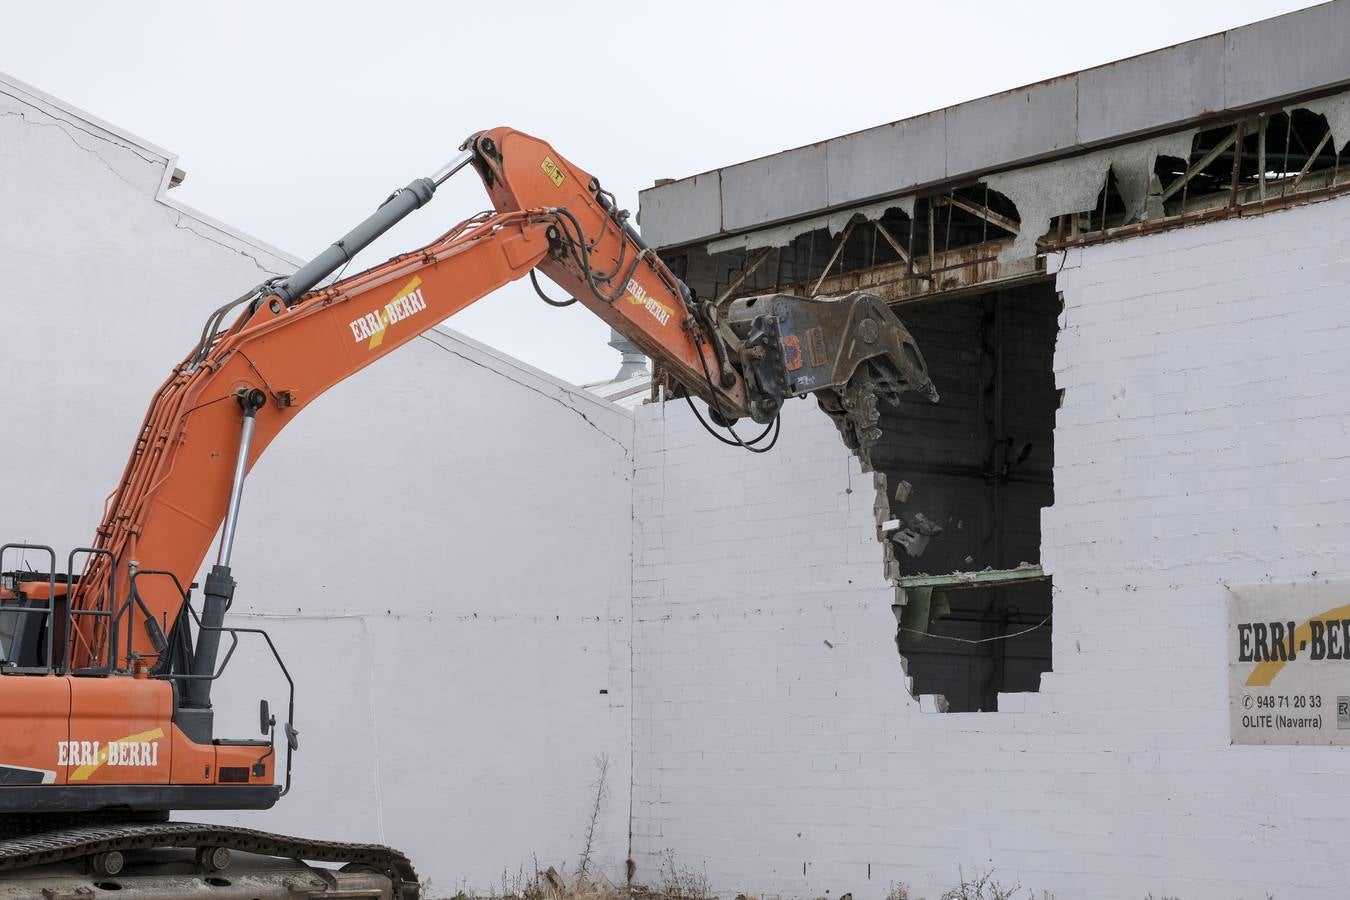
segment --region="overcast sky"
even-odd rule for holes
[[[31,2],[7,5],[0,37],[0,70],[177,153],[188,176],[175,198],[300,257],[310,257],[370,212],[392,189],[438,168],[470,132],[505,124],[537,135],[597,177],[636,213],[638,190],[663,177],[679,177],[897,119],[1313,5],[1305,0],[1137,0],[1127,3],[1086,0],[814,2],[521,2],[230,2]],[[582,308],[547,309],[524,284],[511,286],[451,319],[450,326],[573,382],[603,380],[618,368],[606,327]],[[488,205],[475,176],[466,170],[426,207],[357,260],[366,266],[431,239],[458,220]],[[248,286],[220,286],[231,297]]]

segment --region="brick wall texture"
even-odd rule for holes
[[[788,405],[779,449],[758,457],[712,442],[679,404],[641,408],[635,436],[632,841],[638,881],[657,881],[663,864],[701,870],[720,895],[882,898],[896,882],[929,899],[975,873],[1060,898],[1328,898],[1345,896],[1350,864],[1339,847],[1350,834],[1350,753],[1322,747],[1233,747],[1229,743],[1225,665],[1225,584],[1347,573],[1350,535],[1350,199],[1074,251],[1055,261],[1063,303],[1054,375],[1064,394],[1054,431],[1054,503],[1042,513],[1042,560],[1054,579],[1053,667],[1038,693],[1002,695],[997,713],[927,713],[909,693],[893,639],[892,596],[876,534],[874,478],[844,451],[830,422],[807,401]]]

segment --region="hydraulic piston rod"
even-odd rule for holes
[[[266,403],[266,394],[258,388],[240,390],[236,398],[243,412],[242,430],[225,520],[223,524],[216,565],[229,568],[247,469],[247,463],[258,411]]]
[[[195,740],[210,739],[212,720],[209,712],[212,681],[218,655],[221,631],[226,611],[232,603],[235,586],[231,573],[230,562],[237,526],[252,439],[258,411],[266,404],[267,395],[258,388],[243,388],[235,395],[243,414],[240,440],[226,516],[223,524],[217,561],[205,579],[200,623],[191,669],[192,679],[186,682],[184,706],[202,711],[190,728]]]
[[[474,155],[472,151],[465,151],[445,165],[429,178],[418,178],[386,199],[374,213],[321,253],[290,276],[270,288],[288,307],[413,211],[421,207],[431,199],[437,187],[470,162]]]

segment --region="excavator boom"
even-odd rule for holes
[[[225,528],[218,563],[228,565],[243,475],[285,425],[324,391],[500,287],[537,269],[643,350],[690,393],[709,403],[715,422],[772,421],[786,397],[815,392],[855,448],[875,439],[875,393],[894,399],[906,389],[936,396],[912,337],[879,300],[863,293],[833,300],[785,296],[741,299],[723,307],[695,299],[635,231],[596,180],[539,139],[503,127],[470,137],[463,154],[431,178],[418,179],[386,201],[376,213],[290,277],[262,285],[210,319],[199,343],[156,394],[124,473],[97,532],[96,553],[71,602],[76,610],[111,610],[131,592],[132,566],[176,573],[185,584],[199,568],[218,529]],[[468,164],[478,171],[497,211],[465,220],[432,243],[325,288],[314,287],[405,215],[429,202],[438,184]],[[105,663],[112,641],[108,619],[89,618],[72,636],[75,666]],[[161,621],[178,616],[183,600],[169,579],[144,580],[136,594],[146,616]],[[122,653],[157,655],[162,637],[135,628],[119,643]],[[251,438],[243,453],[235,452],[243,422]],[[246,394],[255,406],[242,414],[237,400]],[[233,308],[240,310],[229,328],[220,325]],[[199,654],[196,675],[211,671]]]

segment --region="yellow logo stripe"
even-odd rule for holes
[[[107,762],[111,744],[148,742],[164,738],[163,728],[156,728],[151,730],[127,736],[104,744],[99,751],[96,764],[80,766],[69,777],[69,781],[85,781],[99,768]]]
[[[375,349],[381,345],[386,331],[390,324],[388,309],[388,304],[381,308],[378,315],[383,327],[369,338],[368,349]],[[416,290],[422,283],[420,276],[414,276],[409,282],[402,287],[388,303],[393,303]]]
[[[1311,640],[1311,626],[1313,622],[1325,622],[1350,617],[1350,605],[1346,605],[1328,611],[1313,617],[1295,629],[1292,637],[1296,647]],[[1247,686],[1269,686],[1287,663],[1283,661],[1273,660],[1259,663],[1254,667],[1245,684]]]

